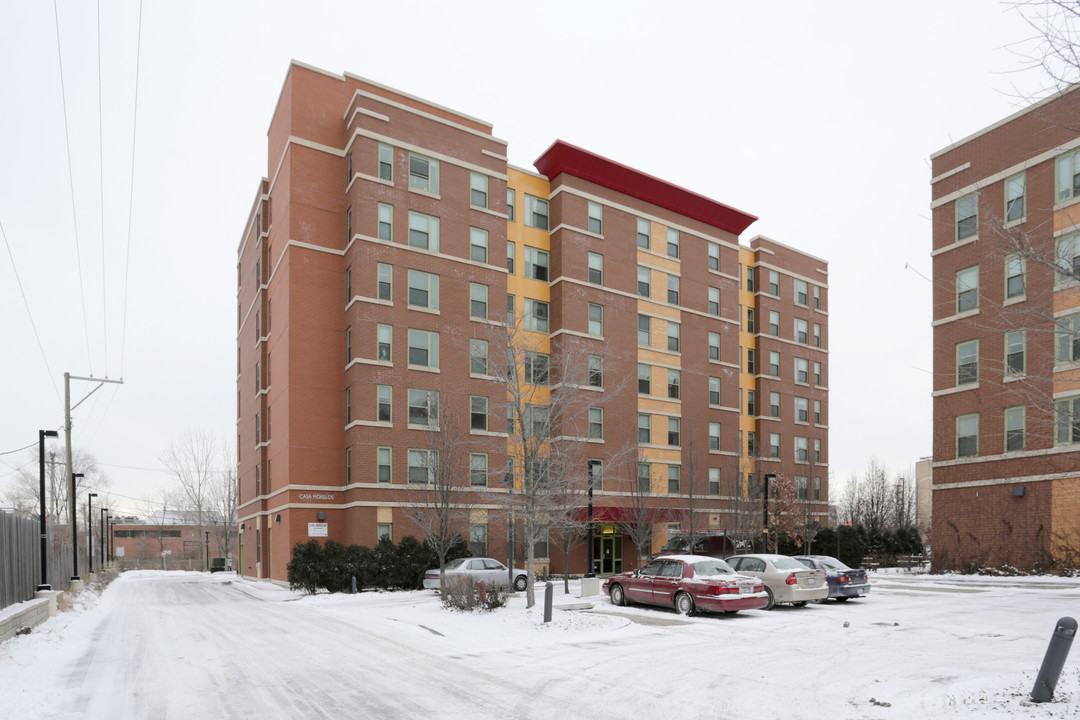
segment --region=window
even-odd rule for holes
[[[377,523],[377,536],[380,541],[384,538],[392,541],[392,523]]]
[[[439,276],[417,270],[408,269],[408,304],[413,307],[425,308],[432,310],[439,310]]]
[[[647,444],[651,443],[651,415],[638,413],[638,441],[642,444]]]
[[[546,386],[549,382],[549,377],[550,357],[548,354],[533,352],[526,352],[524,363],[525,382],[537,385]]]
[[[814,463],[821,463],[821,438],[814,438]],[[817,496],[815,499],[819,499]]]
[[[978,382],[978,340],[973,340],[956,344],[956,365],[957,371],[956,384],[960,385]]]
[[[1006,255],[1005,262],[1006,288],[1006,298],[1020,297],[1025,295],[1026,291],[1025,284],[1025,280],[1026,262],[1024,257],[1019,254]]]
[[[960,271],[956,273],[956,309],[957,313],[977,308],[979,303],[979,269],[977,265]]]
[[[437,454],[434,450],[422,449],[408,449],[408,478],[410,483],[422,483],[433,484],[437,462]]]
[[[1058,364],[1070,363],[1080,361],[1080,314],[1059,318],[1055,322],[1057,329],[1055,334],[1056,346],[1056,360]]]
[[[1065,200],[1080,195],[1080,150],[1071,154],[1063,155],[1056,160],[1057,169],[1056,196],[1058,201]]]
[[[709,389],[709,404],[715,406],[720,405],[721,397],[721,391],[720,378],[710,376],[708,385]]]
[[[515,421],[516,413],[513,405],[507,406],[507,434],[512,436],[516,434]],[[512,457],[510,460],[512,466]]]
[[[721,430],[720,423],[716,422],[709,422],[709,435],[708,444],[710,452],[713,450],[720,451],[720,438]]]
[[[376,421],[384,423],[392,423],[392,386],[386,385],[379,385],[377,388],[377,410]]]
[[[813,288],[813,293],[814,309],[820,309],[821,303],[821,295],[820,290],[822,289],[818,286],[816,284]]]
[[[821,481],[820,477],[815,477],[813,483],[814,481],[814,491],[813,489],[814,496],[814,500],[821,500]]]
[[[795,396],[794,400],[795,404],[795,413],[796,421],[802,423],[809,423],[809,399]]]
[[[794,439],[795,459],[798,462],[807,462],[809,458],[808,443],[808,439],[805,437],[800,437],[796,436]]]
[[[755,268],[751,266],[747,266],[746,271],[746,287],[747,291],[751,292],[755,292],[755,276],[754,272]]]
[[[597,234],[603,234],[603,207],[599,203],[588,201],[588,231]]]
[[[516,314],[515,309],[515,296],[511,294],[508,294],[506,304],[506,321],[508,325],[513,324],[515,321]]]
[[[393,148],[388,145],[379,143],[379,179],[393,182]]]
[[[815,386],[822,387],[821,362],[814,362],[814,382]]]
[[[637,340],[639,346],[649,346],[651,342],[651,329],[650,318],[646,315],[638,314],[638,336]]]
[[[680,444],[680,437],[681,423],[680,418],[673,417],[669,417],[668,422],[667,445],[678,447]]]
[[[409,388],[408,393],[408,424],[429,427],[438,427],[439,392],[435,391]]]
[[[470,551],[474,557],[487,555],[487,524],[472,524],[470,527]]]
[[[814,400],[814,422],[817,426],[821,424],[821,400]]]
[[[603,256],[599,254],[590,252],[588,255],[588,282],[602,286],[603,282]]]
[[[755,390],[748,390],[747,395],[746,413],[751,417],[756,417],[757,413],[756,392]]]
[[[1005,418],[1005,452],[1012,452],[1025,450],[1025,406],[1006,407],[1004,414]]]
[[[603,388],[603,360],[602,356],[588,355],[588,385],[592,387]]]
[[[345,157],[346,161],[346,165],[347,175],[346,180],[347,184],[351,183],[354,174],[353,171],[353,155],[351,147],[349,151]]]
[[[815,323],[813,327],[813,343],[815,347],[821,347],[821,328],[820,324]]]
[[[439,161],[422,156],[410,153],[409,158],[409,187],[434,194],[439,194]]]
[[[720,245],[710,242],[707,244],[708,254],[708,270],[719,271],[720,269]]]
[[[750,431],[747,435],[747,455],[754,458],[757,454],[758,449],[757,442],[757,436],[756,432]]]
[[[378,207],[378,225],[377,232],[379,239],[387,241],[392,241],[393,231],[393,206],[379,202]]]
[[[599,459],[589,459],[587,462],[587,470],[589,483],[588,487],[594,490],[603,490],[603,461]]]
[[[603,336],[603,306],[589,302],[588,307],[588,333],[591,335],[601,337]]]
[[[1017,330],[1005,333],[1006,365],[1006,374],[1016,376],[1025,374],[1025,330]]]
[[[546,251],[527,246],[525,248],[525,277],[546,282],[549,280],[549,253]]]
[[[651,463],[639,462],[637,468],[638,493],[647,493],[651,492]]]
[[[382,263],[378,263],[377,268],[377,297],[381,300],[392,301],[392,278],[393,270],[391,265]]]
[[[352,300],[351,273],[351,267],[346,269],[345,275],[346,297],[345,299],[347,304]],[[238,309],[238,318],[239,316],[239,307]]]
[[[346,363],[349,363],[352,359],[351,327],[346,327],[345,337]],[[257,371],[256,376],[256,390],[259,391],[258,383],[259,375]]]
[[[1058,238],[1056,242],[1056,254],[1058,269],[1055,282],[1059,284],[1074,280],[1080,275],[1080,235],[1069,235]]]
[[[480,339],[470,339],[470,373],[478,375],[488,375],[488,342]]]
[[[408,365],[435,368],[439,368],[439,333],[409,329],[408,334]]]
[[[532,196],[526,193],[525,196],[525,225],[547,231],[549,226],[548,223],[549,208],[548,201],[543,199]]]
[[[775,458],[781,458],[780,450],[781,436],[777,433],[770,433],[770,457]]]
[[[708,493],[715,496],[720,494],[720,468],[708,468]]]
[[[678,276],[672,275],[667,275],[667,303],[678,305],[680,296],[680,280]]]
[[[710,287],[708,289],[708,313],[714,316],[719,316],[720,312],[720,291],[718,288]]]
[[[710,360],[715,360],[719,361],[720,357],[720,334],[716,332],[708,332],[708,356]]]
[[[680,234],[678,230],[672,228],[668,228],[667,233],[667,255],[674,258],[679,258],[680,242]]]
[[[392,480],[392,447],[377,447],[376,459],[377,463],[377,482],[384,483],[390,483]]]
[[[756,312],[755,308],[748,308],[746,313],[747,323],[747,332],[752,333],[750,334],[756,333]]]
[[[779,296],[780,285],[779,284],[779,273],[775,270],[769,270],[769,294]]]
[[[668,465],[668,494],[678,494],[680,490],[680,466],[676,465]]]
[[[795,383],[808,384],[809,380],[808,363],[808,359],[799,358],[795,358]]]
[[[780,393],[776,392],[770,392],[770,417],[776,418],[780,418]]]
[[[978,230],[977,216],[978,204],[978,194],[972,194],[959,199],[955,203],[956,239],[958,241],[977,235]]]
[[[680,331],[681,329],[679,323],[668,320],[667,323],[667,346],[669,351],[679,352],[680,348]]]
[[[351,422],[351,388],[345,388],[345,417],[346,423]]]
[[[780,321],[779,312],[775,311],[769,311],[769,334],[775,337],[779,336]]]
[[[795,476],[794,481],[794,491],[795,499],[804,501],[808,499],[808,477],[804,476]]]
[[[770,366],[769,370],[771,375],[774,377],[780,377],[780,353],[775,351],[770,351]]]
[[[641,394],[647,395],[651,393],[651,369],[649,365],[639,364],[638,367],[638,393]]]
[[[669,399],[680,399],[681,371],[674,369],[668,369],[667,374],[667,394]]]
[[[516,193],[514,189],[507,188],[507,213],[509,222],[514,222],[516,214]]]
[[[637,271],[637,291],[638,295],[646,298],[650,297],[650,292],[651,272],[647,267],[638,266]]]
[[[804,306],[808,306],[808,284],[805,280],[795,279],[794,282],[795,302],[800,305]]]
[[[475,172],[470,172],[470,202],[472,206],[484,208],[488,208],[488,176]]]
[[[435,252],[439,252],[439,218],[412,211],[409,211],[409,245]]]
[[[487,319],[488,315],[488,286],[476,283],[470,283],[470,317],[480,319]]]
[[[588,410],[588,435],[590,439],[603,439],[603,408],[591,407]]]
[[[388,363],[392,361],[392,334],[393,330],[391,325],[383,324],[377,325],[377,360]]]
[[[1025,177],[1024,172],[1010,178],[1005,181],[1005,190],[1006,222],[1011,222],[1019,220],[1025,216]]]
[[[795,341],[802,344],[808,344],[809,340],[808,327],[808,322],[805,320],[796,318],[794,323]]]
[[[351,242],[352,236],[352,208],[350,207],[346,209],[345,219],[346,235],[345,241],[347,246]],[[257,266],[257,280],[261,280],[261,271]]]
[[[746,355],[747,361],[746,365],[747,373],[752,375],[756,374],[756,349],[747,349],[747,353]]]
[[[524,310],[525,314],[524,319],[525,329],[529,331],[545,333],[549,332],[549,305],[547,302],[526,298]]]
[[[528,405],[526,409],[527,417],[525,418],[526,426],[530,433],[530,437],[544,439],[548,437],[549,431],[549,407],[538,405]]]
[[[644,249],[649,249],[651,241],[651,222],[643,218],[637,218],[637,247]]]
[[[506,254],[507,252],[507,270],[510,275],[513,275],[515,271],[516,249],[516,244],[511,241],[507,243]]]
[[[470,453],[470,485],[475,486],[486,486],[488,474],[488,455],[485,453]]]
[[[488,260],[488,231],[478,228],[470,227],[470,259],[475,262],[487,264]]]
[[[1056,445],[1068,445],[1080,443],[1080,398],[1074,397],[1055,402],[1056,429],[1055,440]]]
[[[956,458],[978,456],[978,433],[979,417],[978,413],[958,416],[955,422],[956,446]]]
[[[470,429],[478,431],[488,431],[488,398],[484,396],[470,396]]]

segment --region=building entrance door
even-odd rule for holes
[[[599,535],[594,538],[593,564],[599,574],[606,576],[622,572],[622,535]]]

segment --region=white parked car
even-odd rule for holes
[[[769,597],[769,603],[765,609],[771,609],[776,603],[788,603],[801,607],[812,601],[824,600],[829,596],[829,590],[825,570],[809,568],[790,556],[771,554],[748,554],[726,558],[727,562],[740,574],[752,576],[762,579]]]
[[[511,585],[510,574],[508,567],[494,558],[475,557],[458,559],[447,562],[445,569],[448,578],[455,575],[468,575],[476,582],[482,581],[489,585],[507,586]],[[424,589],[440,590],[440,572],[439,568],[426,570],[423,581]],[[527,584],[527,575],[525,570],[514,567],[512,587],[516,591],[525,591]]]

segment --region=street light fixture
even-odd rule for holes
[[[47,541],[46,512],[44,453],[44,439],[47,437],[58,438],[58,432],[49,430],[39,430],[39,468],[40,484],[39,489],[40,509],[39,524],[40,528],[41,582],[37,587],[37,591],[51,590],[51,586],[48,582],[47,571],[48,554]]]
[[[107,514],[106,516],[107,540],[107,544],[106,555],[109,562],[112,562],[112,537],[111,539],[112,531],[112,516]]]
[[[88,569],[88,573],[93,573],[92,531],[92,498],[97,497],[97,493],[88,493],[88,504],[86,530],[87,534]]]
[[[72,509],[69,515],[71,520],[73,548],[72,547],[73,567],[73,574],[71,578],[72,581],[79,581],[78,562],[77,525],[77,516],[74,509],[74,505],[76,497],[75,491],[77,478],[85,477],[84,473],[72,473],[71,478],[71,495]]]
[[[108,508],[103,507],[100,511],[101,516],[100,523],[100,531],[99,535],[101,548],[100,549],[100,566],[103,572],[105,568],[105,551],[106,545],[105,520]]]

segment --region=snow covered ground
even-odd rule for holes
[[[712,718],[1056,718],[1080,715],[1080,648],[1074,649],[1051,703],[1036,704],[1027,699],[1057,618],[1080,613],[1080,580],[1042,577],[1000,578],[872,573],[873,592],[864,600],[686,619],[662,608],[613,608],[605,597],[585,598],[593,610],[555,610],[553,623],[543,625],[541,605],[526,611],[523,594],[493,613],[467,614],[445,610],[431,591],[303,596],[278,587],[221,574],[142,571],[125,573],[102,593],[84,592],[74,609],[0,645],[0,718],[67,718],[551,718],[649,717]],[[555,584],[555,606],[579,602],[576,582],[569,597]]]

